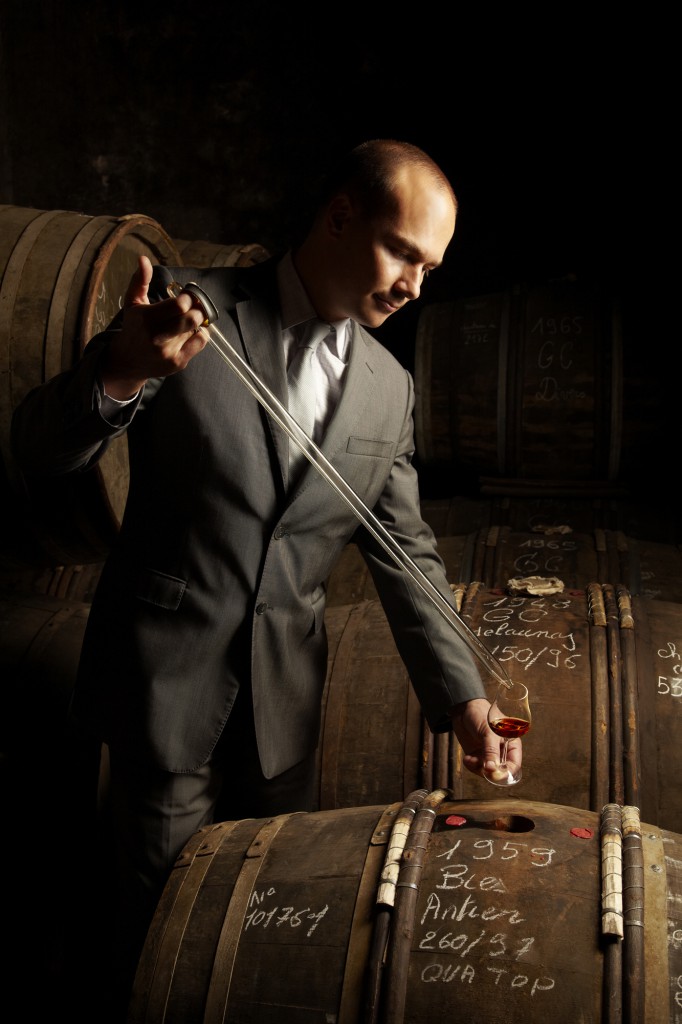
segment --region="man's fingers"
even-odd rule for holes
[[[124,298],[124,308],[136,304],[148,304],[148,291],[153,272],[153,267],[151,262],[147,256],[140,255],[137,269],[133,275]]]

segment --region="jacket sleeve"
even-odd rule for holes
[[[140,396],[117,412],[114,419],[107,419],[102,412],[102,394],[98,370],[103,351],[117,327],[113,326],[89,341],[80,360],[70,369],[33,388],[14,410],[10,430],[10,442],[12,455],[19,469],[29,476],[54,476],[88,469],[102,457],[112,441],[127,429],[139,404]]]
[[[121,327],[122,315],[120,311],[104,332],[97,335],[86,346],[82,356],[74,366],[31,390],[14,410],[10,430],[10,450],[17,467],[25,474],[31,476],[56,476],[89,469],[101,459],[114,439],[126,431],[142,402],[147,405],[161,384],[160,378],[148,382],[134,400],[117,408],[104,402],[99,369],[105,350]],[[157,265],[149,289],[151,302],[163,298],[165,285],[172,276],[171,270]]]
[[[407,558],[403,562],[416,566],[417,578],[426,577],[426,592],[415,582],[407,568],[399,565],[380,542],[364,527],[360,528],[355,538],[368,565],[395,641],[431,730],[437,732],[450,729],[449,711],[458,703],[486,695],[478,660],[460,630],[449,621],[453,617],[459,620],[443,562],[432,530],[422,518],[417,474],[412,462],[414,451],[414,430],[413,426],[414,388],[411,376],[407,374],[409,380],[408,397],[401,437],[387,482],[373,512]],[[447,617],[427,594],[430,583],[454,613]]]

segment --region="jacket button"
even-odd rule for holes
[[[256,607],[256,614],[260,615],[267,611],[268,607],[267,602],[260,602]]]
[[[286,535],[286,530],[284,526],[278,525],[274,532],[274,538],[279,539]]]

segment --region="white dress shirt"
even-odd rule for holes
[[[334,329],[317,348],[313,359],[316,387],[315,424],[312,437],[316,444],[320,443],[337,405],[350,352],[350,320],[347,318],[330,324]],[[285,364],[288,369],[299,340],[298,327],[317,315],[294,267],[291,253],[287,253],[278,264],[277,273],[282,321],[282,341],[284,348]]]
[[[319,445],[340,398],[343,378],[350,353],[350,320],[346,318],[329,325],[335,329],[318,347],[314,357],[316,405],[313,439]],[[288,370],[299,337],[296,327],[317,316],[294,267],[291,253],[287,252],[277,266],[277,274],[282,322],[282,343],[284,348],[285,364]],[[103,389],[98,395],[101,413],[104,418],[113,421],[121,408],[133,401],[136,396],[122,401],[112,398]]]

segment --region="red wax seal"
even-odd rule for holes
[[[594,833],[594,830],[590,828],[573,828],[570,830],[570,834],[578,838],[588,839],[593,837]]]
[[[445,821],[446,824],[451,826],[456,827],[460,826],[466,823],[466,818],[462,817],[458,815],[449,815]]]

